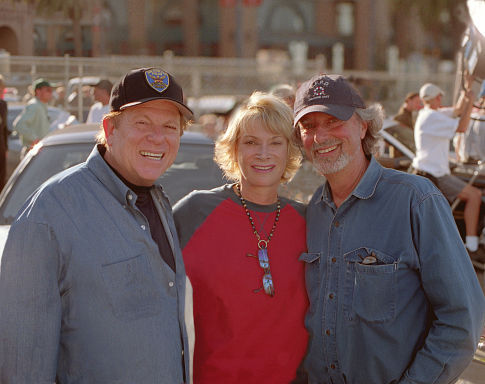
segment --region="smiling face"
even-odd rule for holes
[[[140,186],[151,186],[173,163],[177,154],[180,142],[181,120],[179,110],[171,102],[164,100],[154,100],[139,105],[127,108],[117,119],[104,119],[103,124],[106,138],[107,148],[105,160],[130,183]]]
[[[236,148],[237,162],[241,175],[241,181],[242,190],[250,193],[251,189],[263,187],[268,187],[276,191],[281,181],[282,176],[286,169],[288,152],[288,140],[282,135],[277,133],[273,133],[262,126],[258,120],[254,120],[241,131],[238,139]]]
[[[298,122],[302,144],[308,159],[312,161],[314,167],[323,175],[327,175],[336,173],[350,166],[360,166],[360,161],[366,158],[362,146],[362,140],[365,136],[366,130],[366,126],[355,113],[350,119],[346,121],[340,120],[328,114],[319,112],[314,112],[306,115]]]

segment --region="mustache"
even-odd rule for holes
[[[312,146],[312,151],[315,151],[323,148],[327,148],[332,146],[341,144],[342,142],[342,140],[336,139],[330,139],[320,143],[314,143]]]

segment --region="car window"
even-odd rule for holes
[[[93,144],[81,144],[61,145],[46,147],[42,148],[29,162],[18,176],[15,181],[0,209],[1,214],[0,221],[3,223],[11,223],[24,202],[41,184],[52,176],[61,171],[77,164],[85,160],[92,149]]]
[[[173,204],[190,192],[195,189],[211,189],[224,183],[222,172],[213,160],[213,145],[187,144],[182,144],[174,164],[163,174],[159,181],[167,194],[171,203]]]
[[[24,202],[41,184],[52,176],[61,171],[84,161],[92,150],[94,144],[87,143],[83,144],[72,144],[49,146],[43,148],[32,158],[19,175],[11,189],[6,192],[5,198],[0,208],[0,223],[5,224],[11,223]],[[213,144],[189,144],[183,143],[172,167],[165,172],[160,181],[171,202],[174,203],[194,189],[211,189],[224,183],[222,173],[213,160]]]

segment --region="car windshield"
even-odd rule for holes
[[[0,224],[10,224],[25,201],[41,184],[52,176],[61,171],[82,162],[87,158],[93,147],[92,143],[82,143],[80,144],[72,144],[48,146],[44,147],[34,156],[30,160],[18,177],[10,190],[6,191],[0,210]],[[194,189],[209,189],[224,183],[222,173],[213,160],[213,145],[205,144],[192,144],[182,143],[176,159],[171,168],[159,179],[172,204]]]
[[[410,150],[414,153],[416,153],[416,150],[414,138],[414,134],[412,130],[403,126],[399,124],[397,124],[386,128],[386,132],[390,134]]]

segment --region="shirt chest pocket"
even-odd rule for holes
[[[114,315],[121,319],[130,320],[157,315],[161,310],[161,298],[146,256],[142,255],[138,255],[131,258],[108,264],[102,265],[102,277]]]
[[[369,248],[360,248],[344,254],[344,260],[346,263],[346,279],[344,301],[344,311],[348,320],[355,320],[356,316],[368,322],[386,322],[394,319],[396,310],[396,297],[398,262],[392,257],[378,250]]]

